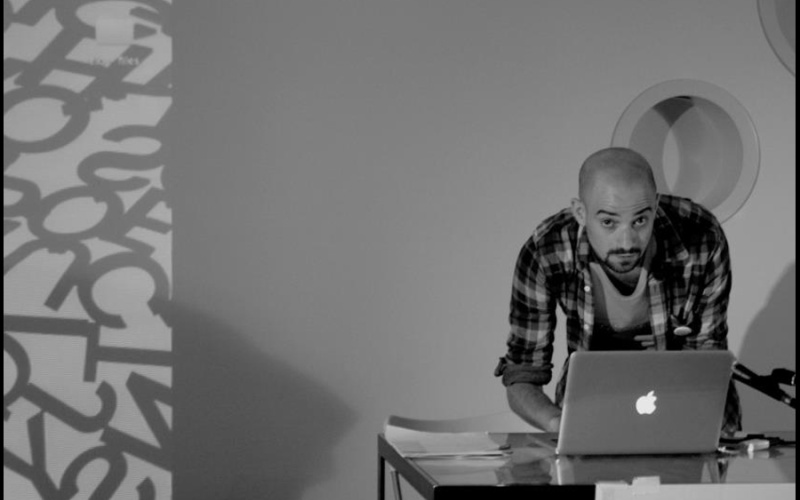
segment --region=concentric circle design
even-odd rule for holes
[[[768,42],[780,60],[792,74],[795,74],[796,54],[796,0],[758,0],[759,17]]]
[[[710,83],[696,80],[671,80],[655,85],[636,97],[624,111],[615,128],[612,140],[612,146],[629,147],[644,155],[652,165],[659,191],[690,198],[712,211],[720,221],[724,222],[737,212],[747,200],[755,184],[759,168],[760,150],[757,133],[750,117],[745,108],[727,91]]]

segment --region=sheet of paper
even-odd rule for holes
[[[411,458],[424,457],[430,458],[441,457],[495,457],[509,455],[509,450],[504,444],[495,440],[488,432],[464,432],[454,433],[417,431],[389,425],[385,425],[384,434],[388,442],[393,445],[401,455]]]

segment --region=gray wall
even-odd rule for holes
[[[491,372],[504,347],[511,271],[519,247],[539,220],[564,206],[575,193],[577,167],[588,154],[609,144],[615,123],[629,102],[645,89],[666,79],[693,78],[722,86],[748,108],[761,140],[761,172],[747,205],[725,224],[732,248],[734,287],[730,315],[731,349],[756,371],[795,366],[795,77],[777,60],[764,36],[754,0],[458,1],[186,1],[176,4],[174,46],[176,106],[172,160],[164,181],[174,204],[175,354],[175,499],[355,499],[375,495],[375,436],[387,414],[439,418],[480,414],[505,409],[504,391]],[[794,428],[794,411],[743,387],[746,425],[751,429]]]

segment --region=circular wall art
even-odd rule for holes
[[[758,12],[764,32],[769,43],[780,60],[792,74],[795,74],[796,46],[796,0],[758,0]]]
[[[645,156],[652,166],[659,192],[667,193],[690,198],[711,210],[722,223],[738,211],[748,198],[755,184],[759,168],[760,152],[758,137],[748,112],[732,95],[720,87],[699,80],[671,80],[656,85],[644,91],[629,104],[618,121],[612,139],[612,146],[630,147]]]

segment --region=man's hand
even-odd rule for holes
[[[634,340],[640,343],[645,349],[650,350],[655,349],[655,338],[651,333],[646,335],[642,335],[634,336]]]
[[[507,393],[509,404],[512,410],[524,420],[529,423],[547,432],[558,432],[560,427],[561,410],[555,405],[543,391],[541,386],[528,383],[518,383],[507,386]]]
[[[553,417],[550,421],[546,429],[544,429],[548,432],[553,432],[558,433],[560,429],[560,425],[561,417],[559,414],[559,416]]]

